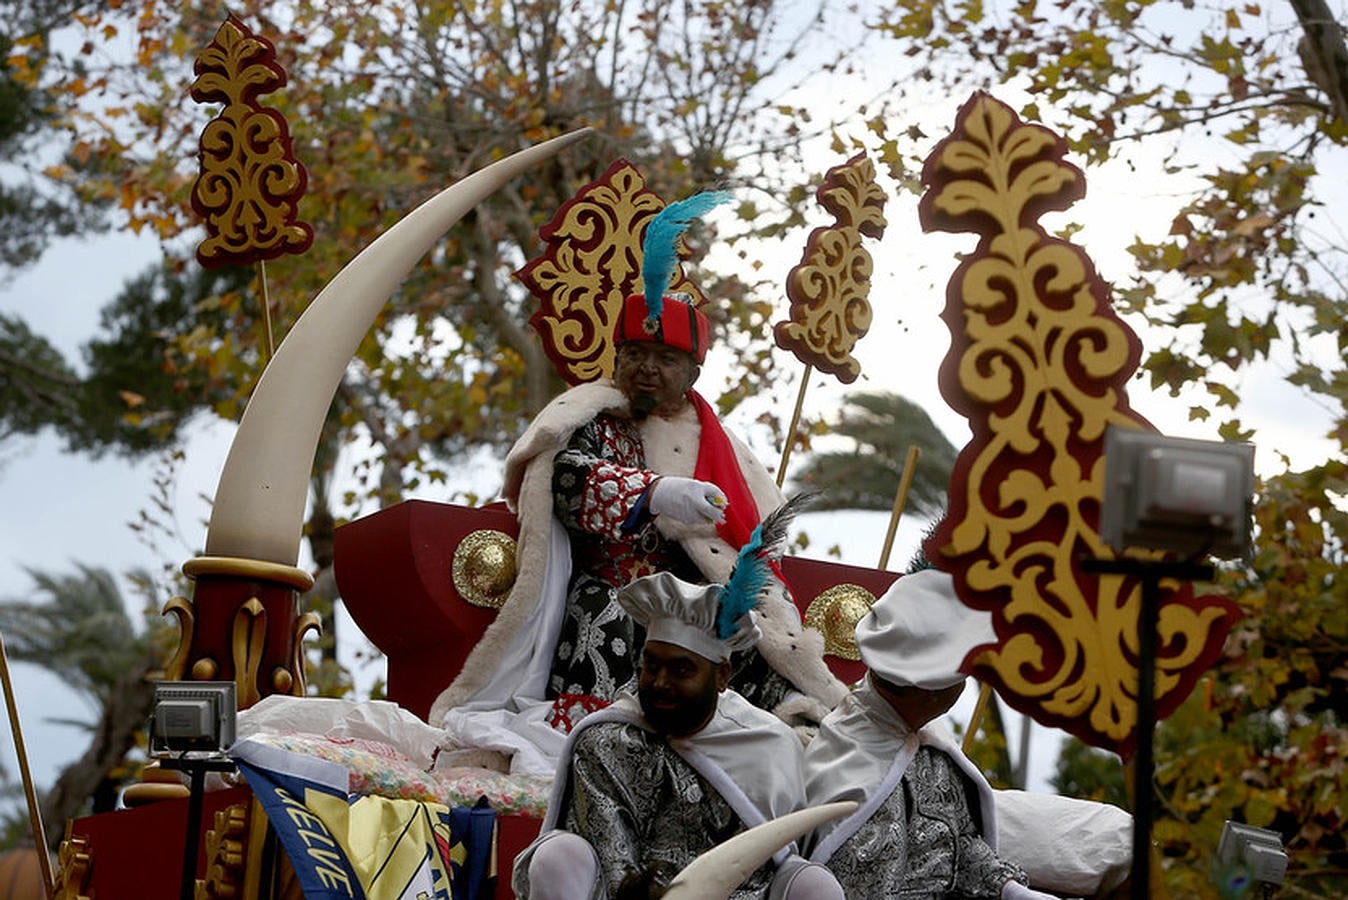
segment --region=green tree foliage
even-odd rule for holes
[[[53,31],[67,24],[81,9],[94,10],[103,3],[78,3],[67,0],[22,0],[7,7],[5,19],[0,28],[0,159],[7,163],[0,177],[0,271],[28,266],[39,257],[53,237],[86,232],[102,226],[106,203],[89,202],[43,174],[42,149],[50,147],[59,125],[62,98],[44,74],[51,57],[50,40]],[[70,171],[84,166],[89,160],[68,156],[64,164]]]
[[[583,125],[595,128],[594,138],[480,206],[413,274],[368,335],[337,394],[341,440],[370,444],[358,492],[380,504],[398,501],[406,489],[446,478],[445,462],[475,445],[502,445],[518,434],[524,419],[561,387],[526,322],[535,305],[510,274],[538,249],[536,230],[577,188],[622,156],[639,165],[654,190],[671,199],[710,185],[733,185],[761,212],[754,226],[785,221],[791,212],[779,198],[807,199],[808,192],[788,181],[803,133],[786,138],[772,98],[793,86],[791,64],[814,25],[820,3],[693,4],[518,3],[294,2],[231,5],[250,28],[274,43],[290,84],[260,101],[284,113],[310,182],[299,213],[317,232],[311,251],[267,264],[271,315],[278,337],[346,261],[402,215],[436,191],[510,151]],[[97,165],[56,172],[85,196],[116,195],[120,214],[133,229],[154,229],[171,253],[186,256],[198,233],[188,199],[197,164],[189,149],[214,111],[189,100],[193,61],[223,23],[227,9],[219,2],[184,10],[178,3],[148,2],[131,17],[115,10],[83,17],[77,26],[90,38],[78,53],[45,71],[74,98],[66,120],[76,149]],[[235,417],[266,358],[260,282],[247,290],[222,292],[208,302],[232,327],[185,321],[171,333],[180,370],[207,371],[216,413]],[[751,285],[707,274],[707,287],[723,301],[712,314],[746,352],[739,396],[751,394],[774,376],[763,303],[753,299]],[[109,38],[135,38],[135,59],[111,64],[98,48]]]
[[[1342,536],[1348,532],[1348,516],[1335,502],[1348,488],[1342,459],[1311,470],[1264,479],[1255,516],[1260,535],[1250,564],[1219,573],[1222,584],[1248,613],[1229,640],[1223,658],[1202,686],[1158,731],[1156,785],[1166,814],[1154,831],[1164,854],[1179,864],[1169,867],[1168,882],[1178,891],[1198,888],[1205,862],[1213,857],[1224,821],[1229,818],[1280,832],[1290,858],[1288,881],[1310,897],[1339,897],[1348,883],[1348,854],[1344,837],[1348,814],[1348,738],[1342,714],[1348,706],[1348,590],[1342,574],[1346,563]]]
[[[19,435],[31,435],[50,424],[61,426],[70,422],[75,406],[70,395],[79,380],[59,351],[43,338],[34,334],[21,319],[0,313],[0,440]]]
[[[907,498],[907,508],[921,517],[933,518],[942,515],[957,450],[920,406],[899,395],[885,392],[846,394],[839,420],[829,432],[851,442],[844,450],[811,453],[795,480],[803,487],[821,492],[813,507],[820,509],[853,509],[892,510],[909,447],[917,447],[920,453]]]
[[[1193,190],[1179,198],[1161,240],[1137,239],[1132,248],[1140,274],[1116,292],[1116,303],[1169,334],[1169,344],[1153,347],[1144,365],[1154,384],[1193,398],[1192,416],[1202,419],[1223,411],[1223,436],[1247,436],[1235,415],[1240,393],[1232,380],[1253,363],[1275,358],[1295,383],[1323,398],[1332,417],[1329,435],[1342,442],[1348,435],[1344,394],[1345,306],[1348,302],[1348,246],[1343,243],[1339,171],[1348,160],[1348,122],[1341,117],[1343,82],[1319,74],[1319,57],[1340,58],[1344,10],[1320,2],[1293,6],[1320,7],[1318,20],[1298,21],[1287,8],[1267,9],[1258,4],[1210,8],[1187,2],[1071,3],[1052,4],[905,4],[886,15],[880,29],[913,51],[923,83],[939,85],[956,97],[974,87],[998,86],[1028,99],[1020,112],[1063,133],[1078,160],[1102,163],[1141,143],[1165,151],[1167,174],[1188,172]],[[893,134],[891,165],[903,169],[899,147],[911,146],[912,135]],[[912,89],[898,84],[893,105],[911,98]],[[953,60],[977,63],[954,68]]]
[[[1293,447],[1260,450],[1269,474],[1258,487],[1254,557],[1221,570],[1218,585],[1247,612],[1211,677],[1158,732],[1156,785],[1163,811],[1154,831],[1163,849],[1166,882],[1177,897],[1212,895],[1209,868],[1225,818],[1279,830],[1291,856],[1286,888],[1308,897],[1342,896],[1348,875],[1344,838],[1348,734],[1343,725],[1348,583],[1343,579],[1348,428],[1348,244],[1343,239],[1343,172],[1348,163],[1348,65],[1342,25],[1348,14],[1342,3],[1212,4],[1158,0],[1065,3],[903,3],[881,13],[875,26],[911,57],[915,70],[893,86],[885,111],[867,120],[895,176],[913,188],[911,161],[922,158],[921,133],[892,127],[904,120],[886,114],[933,90],[960,100],[973,88],[988,88],[1064,136],[1077,159],[1094,164],[1125,157],[1135,146],[1161,150],[1167,184],[1189,184],[1164,222],[1135,222],[1137,275],[1115,291],[1116,306],[1150,328],[1144,369],[1153,384],[1189,401],[1191,418],[1208,421],[1228,440],[1256,437],[1241,421],[1243,392],[1271,374],[1300,389],[1324,411],[1325,461],[1290,463]]]
[[[1118,755],[1090,747],[1072,736],[1063,741],[1051,783],[1061,795],[1109,803],[1125,809],[1131,807],[1131,801],[1127,791],[1124,767]]]
[[[93,725],[77,720],[55,720],[90,731],[90,745],[83,755],[64,769],[40,803],[44,822],[61,823],[76,815],[113,809],[119,785],[133,777],[139,766],[133,761],[135,748],[143,744],[142,730],[152,708],[153,688],[150,678],[166,657],[173,630],[156,615],[153,602],[148,605],[139,629],[133,623],[114,577],[108,571],[80,565],[69,575],[30,571],[35,599],[7,599],[0,603],[0,630],[5,636],[6,648],[12,661],[35,664],[54,674],[86,701],[97,719]],[[60,829],[47,835],[53,849],[60,843]],[[147,575],[133,576],[148,586]]]
[[[188,328],[227,334],[231,324],[216,299],[247,284],[250,274],[240,269],[194,270],[176,275],[156,266],[128,282],[101,312],[100,332],[84,344],[82,374],[76,371],[57,349],[14,316],[0,314],[0,440],[50,427],[60,434],[70,450],[96,457],[111,451],[127,456],[140,455],[174,443],[180,427],[191,415],[228,394],[210,369],[184,364],[173,337]]]

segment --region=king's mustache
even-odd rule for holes
[[[653,394],[646,392],[637,392],[632,397],[630,403],[633,416],[639,419],[643,419],[649,416],[655,409],[658,404],[658,400]]]

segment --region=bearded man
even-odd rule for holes
[[[721,615],[723,594],[733,593],[729,585],[692,585],[666,572],[639,578],[619,591],[619,600],[632,618],[648,630],[641,657],[637,696],[623,695],[614,704],[581,720],[569,738],[539,839],[516,858],[512,883],[516,897],[537,900],[659,897],[670,880],[699,855],[748,827],[796,810],[803,804],[802,747],[789,727],[729,689],[731,652],[752,645],[759,635],[752,613]],[[739,900],[767,897],[842,899],[841,889],[824,867],[808,864],[787,847],[750,875],[731,896]]]

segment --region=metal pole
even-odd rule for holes
[[[180,886],[180,900],[195,900],[197,858],[200,845],[201,818],[204,805],[204,782],[207,771],[225,772],[234,769],[233,761],[225,757],[213,756],[194,758],[169,756],[160,760],[161,768],[189,772],[190,780],[185,839]]]
[[[915,444],[909,447],[891,511],[891,517],[877,568],[883,569],[887,568],[898,525],[906,503],[906,499],[913,480],[921,449]]]
[[[200,835],[200,822],[204,799],[204,786],[205,770],[203,766],[185,765],[190,774],[190,789],[187,816],[187,821],[180,887],[180,900],[195,900],[196,867]]]
[[[1143,576],[1141,587],[1141,606],[1138,619],[1138,642],[1139,650],[1134,795],[1133,854],[1131,900],[1146,900],[1150,897],[1151,865],[1151,831],[1155,816],[1153,742],[1155,723],[1155,684],[1156,628],[1158,619],[1159,587],[1157,578]]]
[[[1159,615],[1161,579],[1210,580],[1215,572],[1213,565],[1183,561],[1155,561],[1126,558],[1085,558],[1080,561],[1082,571],[1087,573],[1124,575],[1138,578],[1141,584],[1141,600],[1138,617],[1138,686],[1136,706],[1134,769],[1133,852],[1130,897],[1134,900],[1149,900],[1151,875],[1151,832],[1155,816],[1154,765],[1153,741],[1156,722],[1155,703],[1155,686],[1156,634]]]
[[[779,489],[783,486],[787,467],[799,422],[808,385],[809,379],[813,370],[812,365],[806,364],[804,370],[792,418],[785,437],[779,468],[776,478],[776,484]]]

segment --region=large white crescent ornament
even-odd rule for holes
[[[822,824],[849,815],[859,806],[855,801],[839,801],[799,810],[766,822],[739,834],[696,858],[670,882],[663,900],[725,900],[755,870],[770,858],[776,851]]]
[[[323,421],[344,370],[384,304],[422,256],[473,207],[503,185],[588,135],[589,128],[575,131],[511,155],[455,183],[411,212],[357,255],[323,289],[296,322],[262,374],[240,422],[217,487],[205,545],[205,555],[267,561],[292,566],[297,562],[310,472]]]

